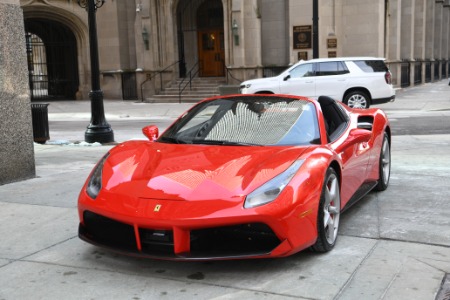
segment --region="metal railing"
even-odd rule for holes
[[[290,66],[273,66],[271,67],[263,67],[263,77],[271,77],[276,76],[280,74]]]
[[[192,79],[198,74],[199,70],[199,63],[198,60],[188,72],[188,76],[184,77],[182,81],[180,82],[179,87],[179,103],[181,103],[181,98],[182,94],[188,85],[189,85],[190,90],[192,90]],[[188,77],[189,81],[185,83]]]
[[[440,72],[439,74],[440,68],[440,61],[438,60],[437,59],[434,63],[434,81],[439,80],[440,78]]]
[[[438,59],[434,60],[426,59],[428,60],[415,59],[414,61],[404,60],[397,62],[388,62],[387,64],[389,68],[393,73],[395,78],[400,79],[400,87],[408,87],[412,84],[417,85],[423,83],[429,83],[433,81],[436,81],[450,77],[450,61],[445,59],[440,60]],[[400,74],[396,74],[397,71]],[[413,77],[409,76],[413,74]]]
[[[401,65],[401,87],[409,87],[410,85],[410,63],[408,62],[402,62]]]
[[[150,81],[156,77],[158,74],[160,78],[160,91],[163,91],[164,89],[163,85],[162,74],[167,70],[180,62],[180,60],[179,60],[175,62],[166,67],[162,70],[158,71],[156,71],[156,73],[151,76],[147,77],[147,79],[141,83],[140,87],[141,93],[141,100],[143,103],[144,99],[143,90],[143,86],[146,82]]]
[[[237,82],[239,84],[244,81],[237,78],[233,75],[228,67],[225,67],[226,73],[226,81],[228,85],[229,83],[229,78],[231,78]]]
[[[431,65],[432,65],[431,61],[427,61],[426,63],[425,61],[425,83],[427,83],[431,82],[432,78]]]

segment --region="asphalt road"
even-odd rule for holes
[[[390,119],[392,126],[392,131],[393,135],[425,135],[446,134],[450,133],[450,117],[440,117],[432,116],[434,117],[420,116],[412,116],[408,117],[400,118],[393,119],[395,118]]]

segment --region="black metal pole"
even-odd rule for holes
[[[91,89],[89,96],[91,103],[91,119],[90,123],[87,127],[85,134],[85,141],[89,143],[97,142],[102,143],[109,143],[114,142],[114,137],[113,130],[107,122],[105,117],[103,101],[103,92],[100,88],[100,80],[99,61],[97,37],[96,14],[97,4],[98,0],[87,0],[88,21],[90,50],[91,72]]]
[[[319,21],[318,2],[320,0],[313,0],[313,58],[319,58],[319,24],[318,19]]]

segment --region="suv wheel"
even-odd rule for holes
[[[364,109],[370,107],[370,101],[369,97],[365,92],[359,91],[353,91],[346,95],[343,101],[345,104],[352,108],[360,108]]]

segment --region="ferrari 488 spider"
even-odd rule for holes
[[[327,97],[313,100],[297,96],[277,95],[233,95],[207,99],[195,105],[160,135],[156,126],[145,127],[143,131],[149,140],[124,142],[111,149],[94,168],[81,191],[78,203],[80,221],[79,235],[84,241],[127,254],[152,258],[188,260],[282,257],[290,255],[308,247],[319,252],[326,252],[334,248],[338,235],[340,213],[373,189],[380,191],[385,190],[389,184],[391,131],[387,116],[379,109],[352,109]]]

